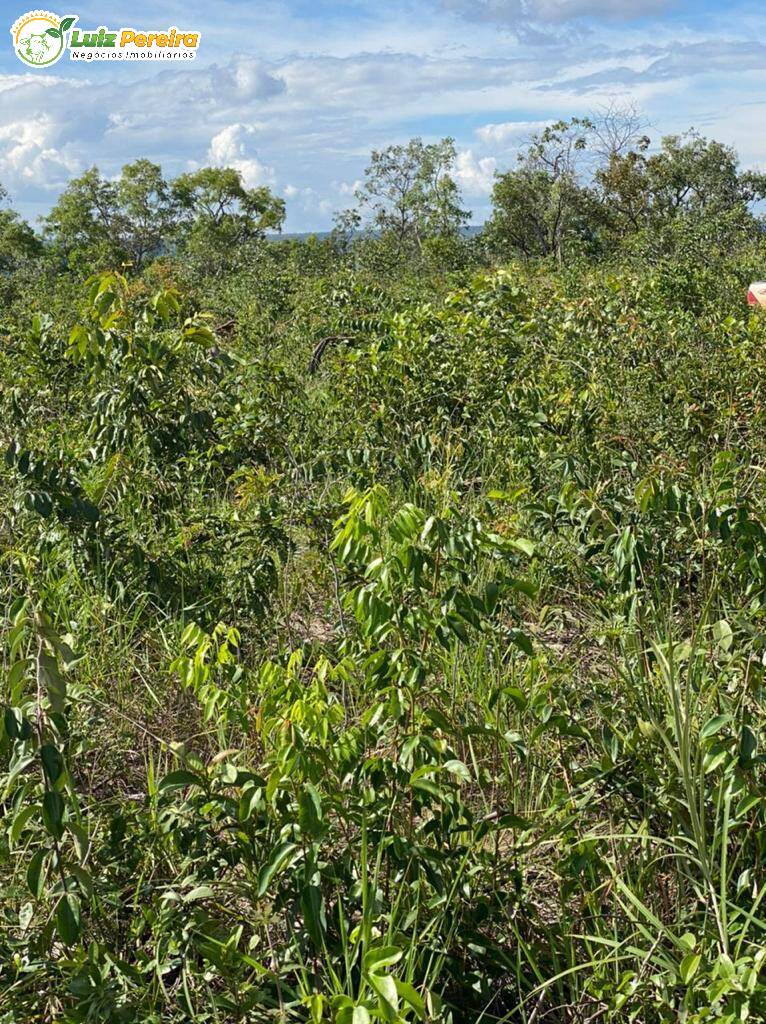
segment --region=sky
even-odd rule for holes
[[[202,33],[198,58],[183,64],[71,63],[67,55],[47,70],[25,68],[13,52],[9,29],[26,8],[1,0],[5,40],[0,50],[0,180],[15,207],[33,223],[48,211],[69,179],[94,165],[111,178],[126,163],[143,156],[161,164],[168,177],[204,165],[237,166],[247,185],[265,184],[287,201],[286,231],[326,230],[334,212],[350,206],[371,150],[420,135],[426,142],[452,135],[458,151],[455,173],[474,224],[486,219],[495,173],[514,166],[517,152],[535,131],[553,120],[597,112],[611,102],[637,104],[655,137],[692,128],[736,147],[744,165],[766,170],[766,16],[762,3],[691,0],[389,0],[377,3],[348,0],[185,0],[77,3],[49,8],[59,15],[77,14],[79,26],[163,30],[171,26]]]

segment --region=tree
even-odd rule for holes
[[[591,190],[580,182],[579,161],[586,151],[592,123],[586,119],[575,118],[570,121],[558,121],[533,137],[527,151],[519,156],[519,168],[498,175],[493,191],[493,214],[486,228],[486,236],[492,247],[502,256],[516,251],[527,258],[553,256],[561,263],[568,244],[592,237],[600,218],[597,202]]]
[[[118,179],[113,181],[104,178],[96,167],[70,182],[45,220],[45,234],[57,252],[64,256],[70,265],[82,265],[89,270],[126,263],[139,271],[153,258],[179,245],[194,248],[206,255],[228,256],[248,240],[261,237],[268,228],[278,229],[284,220],[284,202],[264,187],[245,189],[237,169],[208,168],[182,175],[168,184],[159,166],[144,158],[124,166]]]
[[[332,246],[339,254],[345,254],[350,250],[354,240],[362,225],[362,217],[357,209],[347,209],[335,213],[333,217],[333,229],[330,236]]]
[[[85,264],[90,269],[123,263],[131,264],[140,270],[149,259],[159,254],[168,243],[176,213],[174,201],[160,167],[143,158],[123,167],[119,178],[115,182],[103,178],[96,166],[70,182],[45,220],[45,234],[54,247],[71,264]]]
[[[42,251],[42,243],[30,226],[11,207],[5,206],[0,209],[0,273],[9,274],[18,269],[21,264],[40,255]],[[0,184],[0,203],[7,202],[8,194],[4,187]]]
[[[193,245],[209,245],[219,251],[235,247],[246,241],[261,238],[267,230],[280,230],[285,218],[285,201],[275,196],[266,185],[248,189],[243,184],[241,173],[235,168],[208,167],[179,176],[173,183],[172,191],[181,211],[184,239]]]
[[[75,267],[84,266],[89,270],[122,262],[126,256],[121,247],[116,225],[118,206],[116,185],[102,177],[95,165],[81,176],[70,181],[49,213],[43,220],[45,238],[51,245],[55,253],[65,258],[69,265]]]
[[[408,248],[420,251],[425,239],[435,237],[453,237],[458,235],[461,227],[470,219],[470,212],[462,209],[459,189],[451,174],[456,158],[454,139],[446,138],[437,143],[424,144],[420,138],[414,138],[405,145],[393,145],[381,150],[373,150],[363,184],[356,192],[359,217],[369,212],[369,226],[384,237],[393,240],[397,254]]]
[[[707,140],[694,132],[664,138],[658,151],[650,152],[651,139],[643,133],[647,125],[634,108],[611,106],[591,117],[557,122],[533,137],[517,168],[498,176],[493,193],[493,214],[486,228],[486,238],[502,257],[514,251],[526,257],[554,256],[560,263],[569,249],[583,246],[608,251],[640,234],[655,252],[672,251],[693,237],[707,244],[731,244],[754,233],[757,225],[750,206],[766,196],[766,175],[740,171],[736,154],[729,146]]]
[[[754,222],[749,205],[766,196],[766,175],[753,172],[740,172],[735,150],[721,143],[705,139],[694,131],[685,134],[664,137],[659,152],[647,153],[648,146],[613,154],[606,166],[598,171],[596,177],[604,206],[610,211],[618,231],[660,230],[678,217],[707,218],[725,217],[729,220],[735,215]]]
[[[136,268],[141,268],[148,258],[157,256],[168,244],[177,215],[177,207],[160,167],[146,159],[140,159],[123,167],[117,186],[117,199],[119,206],[118,222],[121,238],[121,245]]]
[[[621,103],[614,100],[590,114],[587,121],[590,126],[588,134],[588,148],[598,157],[602,164],[608,162],[612,157],[634,149],[645,150],[651,141],[645,133],[650,124],[643,116],[638,108],[633,102]]]

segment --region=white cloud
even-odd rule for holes
[[[276,177],[273,168],[265,165],[253,154],[248,154],[248,139],[257,132],[255,126],[239,123],[234,123],[222,129],[212,137],[207,157],[208,162],[214,166],[236,168],[241,174],[244,185],[248,188],[266,184],[273,185]]]
[[[345,182],[341,182],[336,185],[338,192],[343,196],[350,197],[354,197],[357,191],[362,188],[363,183],[362,179],[358,178],[351,183]]]
[[[248,99],[262,99],[277,95],[284,91],[285,85],[281,78],[269,71],[266,65],[260,60],[245,56],[238,56],[235,61],[230,73],[232,77],[237,97]],[[221,73],[224,78],[228,74],[225,68]]]
[[[504,147],[510,144],[517,145],[545,127],[550,122],[544,121],[509,121],[511,122],[490,123],[477,128],[475,134],[483,144]]]
[[[0,177],[14,186],[21,184],[33,185],[43,189],[61,189],[70,177],[82,169],[80,161],[65,148],[59,148],[54,144],[58,138],[59,132],[55,121],[49,116],[44,116],[32,121],[15,121],[0,125]]]
[[[599,70],[543,86],[547,92],[565,87],[575,92],[591,92],[606,88],[623,89],[653,82],[671,82],[686,78],[714,75],[742,75],[750,71],[759,72],[766,68],[766,45],[756,40],[740,41],[721,39],[669,46],[653,51],[651,59],[611,61]]]
[[[468,195],[477,196],[489,195],[492,190],[497,169],[497,161],[494,156],[476,157],[471,149],[458,151],[454,173],[455,179]]]

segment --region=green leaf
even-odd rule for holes
[[[320,887],[314,884],[305,885],[301,893],[301,908],[306,926],[313,942],[318,951],[322,951],[324,935],[326,930],[326,918],[322,893]]]
[[[320,795],[313,785],[307,782],[299,796],[299,822],[302,831],[311,836],[318,836],[322,830],[322,819],[323,815]]]
[[[41,810],[39,804],[30,804],[18,812],[13,820],[13,823],[10,830],[10,837],[12,845],[17,843],[26,825],[32,816],[36,814]]]
[[[261,869],[259,876],[257,891],[257,895],[259,898],[263,896],[267,890],[271,881],[277,872],[282,868],[298,847],[295,843],[287,841],[278,845],[272,853],[271,857]]]
[[[197,775],[187,770],[180,769],[170,773],[163,778],[158,787],[159,791],[168,791],[180,789],[193,785],[204,788],[203,780]]]
[[[46,692],[53,712],[63,713],[66,699],[66,682],[59,670],[56,659],[40,648],[37,657],[37,675],[38,683]]]
[[[31,508],[44,518],[48,518],[51,514],[53,509],[53,502],[50,495],[46,492],[40,491],[30,492],[29,499],[31,504]]]
[[[61,39],[61,32],[56,28],[51,27],[46,30],[46,34],[54,38]]]
[[[62,34],[72,27],[77,18],[76,16],[66,16],[60,23],[59,30]]]
[[[44,862],[48,852],[42,849],[36,852],[31,859],[27,869],[26,878],[28,887],[37,900],[41,897],[45,882]]]
[[[484,594],[484,603],[487,614],[492,614],[497,605],[500,593],[500,587],[496,582],[492,581],[486,584]]]
[[[13,691],[23,679],[29,667],[30,662],[28,658],[23,658],[13,663],[8,673],[8,677],[7,681],[9,690]]]
[[[537,585],[532,581],[514,577],[506,580],[506,585],[513,590],[522,593],[531,598],[536,597],[538,590]]]
[[[503,829],[510,829],[524,831],[528,831],[534,827],[538,820],[537,815],[531,815],[527,819],[510,811],[496,819],[498,828]]]
[[[444,800],[446,796],[445,792],[430,780],[423,778],[415,780],[412,784],[412,788],[422,792],[430,794],[440,800]]]
[[[393,978],[388,975],[369,974],[369,979],[370,983],[382,1001],[390,1007],[395,1013],[398,1009],[398,992]]]
[[[363,959],[363,967],[365,971],[374,973],[381,968],[391,966],[397,963],[403,955],[401,949],[395,946],[383,946],[368,950]]]
[[[333,1001],[336,1011],[334,1018],[335,1024],[370,1024],[371,1018],[370,1013],[363,1004],[353,1005],[347,997],[335,997]],[[326,1019],[322,1016],[322,1020]]]
[[[691,953],[686,956],[682,959],[679,969],[680,977],[684,984],[688,984],[692,979],[698,970],[701,960],[701,954]]]
[[[60,900],[56,912],[56,928],[60,937],[66,946],[73,946],[79,937],[81,929],[80,912],[80,906],[78,898],[73,893],[65,893]]]
[[[726,652],[731,648],[733,641],[733,633],[731,627],[727,621],[722,619],[715,623],[712,628],[713,637],[717,645],[722,651]]]
[[[90,899],[93,893],[93,879],[90,873],[79,864],[69,863],[69,869],[71,874],[75,877],[82,892]]]
[[[9,739],[14,740],[20,736],[21,725],[23,720],[22,714],[20,710],[12,707],[7,707],[4,712],[4,716],[3,720],[5,732]]]
[[[46,774],[51,783],[55,783],[61,775],[64,769],[64,764],[62,756],[56,747],[51,744],[43,744],[40,749],[40,756]]]
[[[532,656],[534,652],[532,644],[528,636],[522,631],[518,629],[511,629],[509,632],[509,639],[527,655]]]
[[[456,612],[466,621],[477,629],[481,627],[481,620],[477,612],[469,595],[459,592],[455,594],[454,603]]]
[[[713,771],[729,760],[730,756],[728,749],[720,744],[714,744],[712,750],[703,757],[703,770],[706,775]]]
[[[399,997],[409,1005],[420,1019],[425,1019],[425,1004],[423,999],[411,983],[394,978],[394,981]]]
[[[470,772],[463,762],[455,759],[453,759],[444,763],[443,768],[464,782],[470,782],[472,777]]]
[[[48,832],[59,840],[63,834],[63,824],[64,802],[60,794],[54,790],[49,790],[44,794],[42,806],[42,813],[43,821]]]
[[[75,853],[81,862],[85,860],[89,848],[90,838],[87,830],[75,823],[70,821],[67,826],[73,841]]]
[[[727,723],[731,721],[731,715],[723,714],[711,718],[704,724],[700,730],[700,739],[706,739],[718,733]]]
[[[750,793],[745,795],[745,796],[736,807],[736,818],[742,818],[752,810],[763,802],[763,798],[758,793]]]
[[[739,753],[740,763],[744,765],[753,760],[757,747],[757,739],[753,731],[748,725],[743,725],[740,736]]]
[[[188,903],[195,902],[199,900],[211,898],[215,895],[214,891],[209,885],[199,885],[193,889],[183,897],[183,902]]]
[[[509,546],[521,552],[530,557],[534,554],[535,548],[534,542],[526,538],[516,538],[505,541]]]
[[[468,642],[470,638],[463,622],[455,613],[450,613],[446,616],[446,620],[451,630],[464,642]]]

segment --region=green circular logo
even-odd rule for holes
[[[56,63],[63,54],[66,47],[66,32],[77,18],[70,16],[63,19],[49,11],[34,10],[18,18],[11,29],[14,49],[18,58],[25,64],[32,67],[43,68]]]

